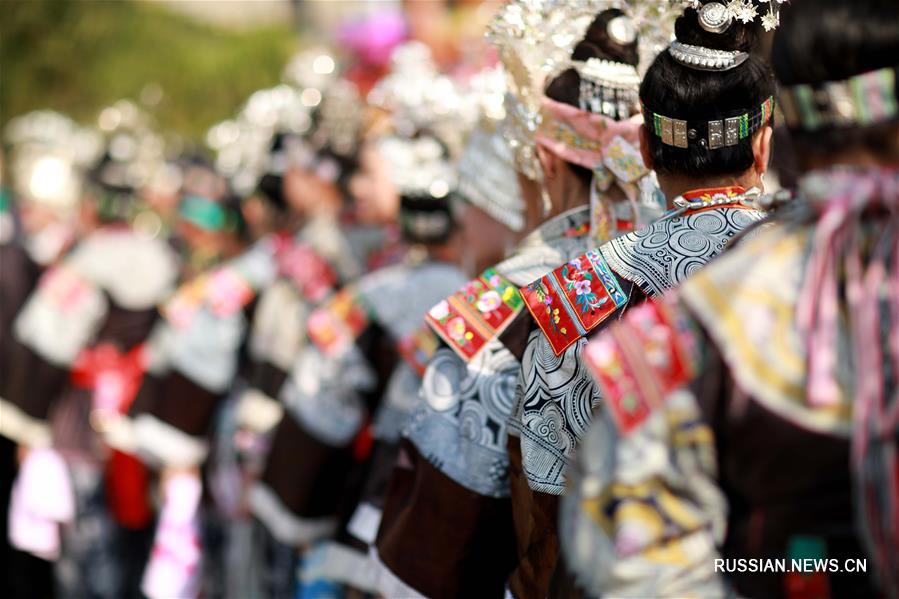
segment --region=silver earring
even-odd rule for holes
[[[545,187],[541,185],[542,212],[544,218],[548,216],[552,210],[552,201]]]

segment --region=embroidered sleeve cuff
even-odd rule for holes
[[[283,407],[279,402],[255,388],[250,388],[242,395],[237,408],[237,424],[258,434],[266,433],[275,427],[283,416]]]
[[[261,520],[278,541],[287,545],[298,546],[308,545],[318,540],[329,536],[335,532],[338,524],[334,518],[325,518],[309,519],[301,518],[292,513],[287,506],[282,503],[275,492],[264,483],[256,483],[250,490],[248,500],[252,513]]]
[[[134,429],[135,441],[138,452],[150,462],[159,465],[182,467],[189,467],[198,465],[204,461],[208,452],[208,446],[205,439],[192,436],[167,423],[149,414],[142,414],[134,421]]]

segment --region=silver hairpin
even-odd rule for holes
[[[749,56],[747,52],[718,50],[684,43],[677,41],[673,41],[668,48],[669,53],[677,62],[693,69],[711,71],[726,71],[737,67],[747,60]]]
[[[696,10],[698,14],[698,22],[703,29],[712,33],[724,33],[735,20],[745,24],[754,23],[759,17],[762,26],[765,30],[770,32],[778,27],[781,22],[779,17],[781,5],[790,0],[727,0],[727,2],[711,2],[702,6],[702,0],[670,0],[676,4],[681,4],[686,8]],[[762,9],[763,4],[768,9]]]
[[[699,23],[702,28],[711,33],[722,33],[729,28],[733,20],[731,12],[725,5],[717,2],[711,2],[701,7],[699,11]]]
[[[617,43],[623,45],[633,44],[637,38],[637,29],[632,19],[625,15],[621,15],[610,20],[607,26],[607,33],[612,40]]]

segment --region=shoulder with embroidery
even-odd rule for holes
[[[738,188],[723,188],[719,190],[700,190],[689,195],[690,199],[679,198],[675,199],[675,209],[663,218],[641,229],[608,242],[599,251],[619,276],[638,285],[645,294],[655,297],[685,280],[722,252],[741,233],[765,217],[765,213],[758,209],[757,194],[750,194]]]
[[[310,341],[324,354],[330,356],[337,356],[346,352],[370,324],[369,310],[361,298],[356,285],[352,284],[340,289],[310,314],[307,324],[307,333]]]
[[[646,302],[628,312],[622,320],[602,333],[585,347],[583,357],[602,390],[605,406],[623,436],[638,428],[653,412],[663,408],[666,396],[687,384],[701,371],[701,355],[698,345],[698,325],[673,294],[659,300]]]
[[[41,277],[37,286],[16,317],[14,328],[15,334],[19,341],[54,364],[70,365],[84,346],[90,341],[108,310],[108,302],[101,288],[82,274],[66,259],[59,265],[48,269]]]
[[[260,289],[274,280],[276,269],[273,252],[275,246],[270,243],[256,245],[239,257],[183,283],[161,307],[162,314],[175,328],[184,329],[190,326],[198,312],[202,309],[209,311],[214,316],[224,318],[230,317],[253,301]]]
[[[276,249],[274,254],[279,276],[289,281],[299,294],[308,301],[316,303],[324,299],[334,288],[338,281],[338,274],[330,261],[324,256],[311,244],[296,237],[290,238],[279,236],[274,239]]]
[[[549,342],[555,354],[560,355],[571,345],[595,328],[628,302],[628,298],[622,290],[614,273],[598,250],[594,249],[571,260],[519,290],[525,304]]]
[[[173,290],[178,270],[178,258],[172,249],[162,240],[139,234],[129,229],[101,229],[93,233],[75,247],[65,261],[72,270],[109,294],[113,301],[126,309],[143,310],[152,308]]]
[[[524,307],[524,303],[515,285],[498,273],[496,266],[487,269],[478,277],[468,282],[452,295],[442,300],[430,309],[425,318],[429,326],[464,361],[469,362],[476,358],[490,341],[498,337],[512,322]]]

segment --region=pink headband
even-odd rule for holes
[[[625,121],[617,121],[607,116],[596,114],[544,97],[542,101],[542,121],[536,135],[536,142],[567,162],[593,169],[602,163],[604,150],[614,138],[619,137],[639,148],[639,129],[643,121],[642,115],[638,114]]]

